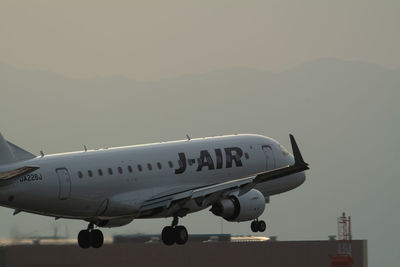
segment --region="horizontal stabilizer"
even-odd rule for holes
[[[40,168],[37,166],[25,166],[13,170],[7,171],[0,173],[0,181],[4,180],[8,180],[13,178],[27,174],[36,170]]]

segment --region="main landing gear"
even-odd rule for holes
[[[78,243],[81,248],[89,248],[90,246],[94,248],[99,248],[103,245],[104,239],[103,233],[100,230],[96,229],[92,229],[94,228],[94,224],[93,223],[89,223],[88,228],[85,230],[81,230],[78,235]]]
[[[163,228],[161,236],[162,238],[163,243],[167,245],[172,245],[175,243],[179,245],[182,245],[186,243],[188,239],[188,234],[187,229],[183,226],[177,226],[178,222],[178,218],[176,215],[174,218],[171,226],[167,226]]]
[[[256,219],[257,220],[252,221],[251,226],[251,230],[254,232],[264,232],[266,229],[266,225],[265,221]]]

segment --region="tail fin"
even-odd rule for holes
[[[0,165],[7,164],[20,161],[27,160],[36,157],[35,155],[27,151],[26,151],[19,147],[4,139],[0,132]]]

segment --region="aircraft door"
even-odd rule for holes
[[[59,199],[61,200],[65,200],[69,198],[71,194],[71,179],[67,169],[65,168],[60,168],[56,170],[58,176],[59,184]]]
[[[262,148],[263,151],[266,159],[266,170],[270,170],[275,168],[275,160],[272,149],[269,145],[263,145]]]

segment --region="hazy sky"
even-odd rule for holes
[[[74,77],[122,75],[137,80],[151,80],[232,67],[252,67],[265,70],[280,71],[304,62],[324,57],[352,60],[360,60],[381,65],[390,68],[400,68],[400,1],[339,0],[335,1],[310,0],[302,1],[142,1],[11,1],[1,0],[0,5],[0,61],[16,67],[46,70]]]

